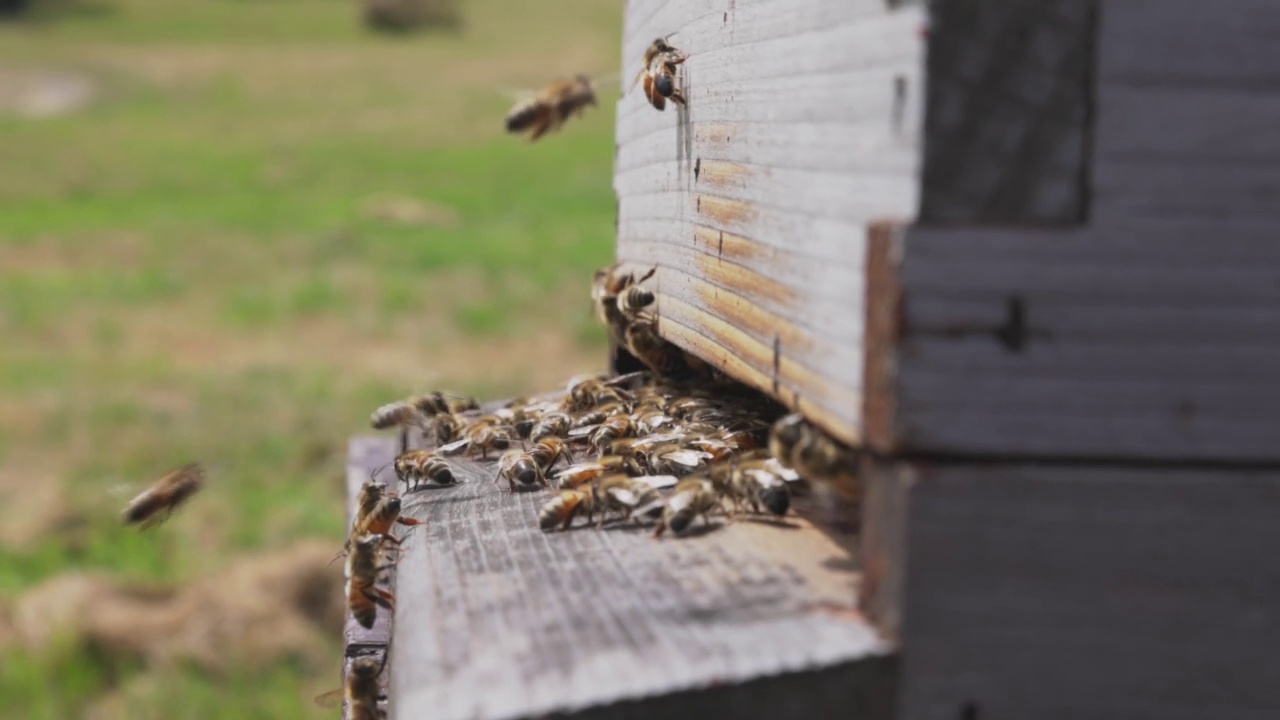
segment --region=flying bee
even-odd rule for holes
[[[510,492],[514,493],[518,482],[521,486],[530,487],[536,485],[546,487],[548,483],[541,465],[530,454],[517,449],[512,449],[503,453],[499,460],[497,473],[495,475],[495,482],[500,478],[505,478],[508,482]]]
[[[468,443],[466,452],[469,458],[478,452],[482,459],[488,460],[489,450],[504,450],[510,446],[510,439],[504,430],[492,424],[484,423],[479,423],[468,428],[464,433],[464,440]]]
[[[654,533],[654,537],[660,537],[668,527],[678,536],[687,531],[695,518],[701,516],[705,524],[709,524],[708,514],[720,506],[720,496],[711,480],[705,477],[693,476],[685,478],[676,484],[673,494],[668,498],[662,513],[661,519]]]
[[[391,567],[390,563],[383,564],[382,544],[385,537],[372,533],[353,536],[345,567],[345,592],[349,609],[356,620],[363,628],[371,629],[375,621],[378,606],[391,611],[394,607],[394,598],[391,593],[377,586],[381,573]]]
[[[551,412],[545,414],[531,429],[529,437],[532,441],[536,442],[549,437],[563,438],[567,436],[572,424],[571,418],[563,412]]]
[[[634,421],[628,415],[617,415],[609,418],[592,432],[589,440],[590,446],[598,452],[614,440],[634,435],[636,429]]]
[[[137,524],[142,528],[150,528],[167,520],[177,508],[202,488],[205,477],[205,470],[199,463],[190,463],[182,466],[168,472],[131,500],[122,511],[122,518],[125,525]]]
[[[536,141],[547,132],[557,130],[572,116],[581,116],[587,106],[597,106],[597,99],[593,82],[587,75],[578,74],[572,77],[557,79],[535,96],[518,103],[510,110],[505,119],[506,130],[511,133],[529,132],[529,142]]]
[[[319,707],[330,708],[336,707],[340,701],[345,701],[347,720],[386,720],[386,711],[379,707],[381,689],[378,680],[386,661],[385,652],[381,663],[370,656],[361,656],[353,659],[343,688],[322,694],[316,697],[314,701]]]
[[[437,445],[444,445],[461,438],[463,425],[453,413],[446,412],[435,415],[432,419],[431,424]]]
[[[371,415],[370,424],[373,429],[385,429],[393,427],[415,427],[426,429],[429,417],[408,401],[398,401],[378,407]]]
[[[549,437],[536,442],[528,451],[528,455],[533,458],[544,473],[548,472],[561,458],[567,463],[572,463],[572,455],[568,445],[561,438]]]
[[[606,474],[620,472],[633,472],[638,474],[640,470],[629,458],[619,455],[605,455],[593,462],[579,463],[561,469],[555,476],[558,486],[562,488],[573,489],[594,481]]]
[[[677,66],[685,62],[686,56],[668,43],[665,38],[657,38],[646,48],[643,58],[643,65],[631,87],[643,79],[644,94],[652,106],[661,111],[665,109],[665,102],[667,98],[684,105],[685,99],[676,82]]]

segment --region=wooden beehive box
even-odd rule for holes
[[[1280,270],[1276,262],[1280,214],[1280,4],[1263,0],[1141,2],[1137,0],[954,0],[936,3],[853,0],[675,2],[634,0],[627,7],[623,66],[630,72],[645,45],[660,35],[689,55],[682,75],[689,108],[659,113],[630,93],[618,105],[618,259],[639,268],[655,265],[659,331],[664,337],[808,416],[835,436],[866,450],[862,607],[903,651],[897,713],[903,718],[1280,717],[1273,644],[1280,639],[1280,614],[1258,589],[1280,574],[1265,550],[1280,540],[1280,489]]]
[[[1065,718],[1280,718],[1280,612],[1273,601],[1280,511],[1280,281],[1275,240],[1280,230],[1280,8],[1273,0],[1061,0],[952,0],[930,4],[897,0],[629,0],[621,70],[627,85],[647,44],[661,35],[690,56],[680,72],[689,107],[654,111],[635,89],[619,100],[617,133],[618,259],[639,269],[656,266],[658,330],[667,339],[804,414],[838,438],[865,451],[861,544],[852,550],[803,521],[782,535],[743,525],[676,544],[644,544],[628,533],[574,533],[552,540],[532,530],[533,500],[500,500],[480,466],[451,495],[413,497],[405,511],[430,523],[407,540],[393,630],[350,634],[348,654],[390,649],[390,717],[827,717],[982,720]],[[392,439],[353,442],[349,481],[356,485],[396,452]]]

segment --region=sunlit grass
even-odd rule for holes
[[[518,393],[603,363],[604,334],[585,307],[589,272],[611,258],[614,226],[612,101],[534,146],[500,132],[508,88],[533,86],[560,72],[615,71],[621,3],[465,1],[462,33],[383,37],[365,30],[348,0],[60,0],[77,8],[0,29],[0,68],[46,68],[90,78],[98,94],[87,108],[58,118],[32,119],[0,114],[0,475],[0,520],[36,512],[29,489],[40,483],[57,488],[58,511],[42,536],[0,546],[0,603],[69,568],[96,570],[138,583],[182,583],[243,553],[314,535],[341,542],[343,458],[348,437],[366,431],[369,410],[402,394],[440,386],[487,397]],[[107,693],[119,696],[130,717],[249,718],[300,717],[314,712],[301,689],[316,680],[291,664],[226,680],[179,668],[158,676],[138,664],[58,646],[36,653],[0,647],[0,718],[74,718]],[[147,534],[119,526],[117,514],[129,494],[168,468],[196,459],[211,468],[207,489],[168,523]],[[429,209],[402,222],[369,211],[371,198],[391,198]],[[505,348],[512,343],[550,353],[545,365]]]

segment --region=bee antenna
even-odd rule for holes
[[[373,469],[370,473],[370,481],[377,481],[377,476],[380,472],[393,465],[395,461],[393,461]]]

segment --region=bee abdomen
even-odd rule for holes
[[[790,495],[785,485],[781,485],[764,489],[760,495],[761,502],[773,513],[780,516],[786,514],[789,508]]]
[[[505,123],[506,131],[514,133],[521,132],[531,127],[546,110],[540,100],[534,99],[516,106],[506,116]]]

